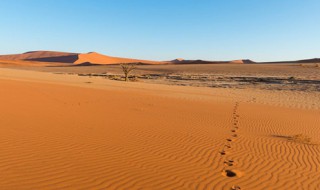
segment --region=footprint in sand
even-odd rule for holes
[[[234,166],[234,161],[232,160],[226,160],[228,161],[224,161],[225,166]]]
[[[234,177],[238,177],[239,178],[243,176],[243,173],[238,170],[223,170],[222,173],[223,176],[233,178]]]
[[[222,151],[219,153],[223,156],[226,155],[226,151],[222,150],[224,151]]]
[[[236,185],[233,185],[230,190],[241,190],[241,187]]]
[[[233,110],[233,129],[230,131],[233,133],[231,138],[226,139],[228,143],[224,145],[223,149],[220,153],[223,156],[227,154],[225,150],[224,149],[227,148],[231,148],[231,142],[232,142],[236,139],[232,139],[238,137],[238,134],[234,134],[237,132],[239,120],[237,119],[240,117],[238,113],[238,109],[239,103],[237,102]],[[222,171],[222,175],[229,178],[238,177],[238,178],[242,176],[244,174],[238,170],[224,169],[227,167],[233,167],[234,165],[234,161],[232,160],[226,160],[223,162],[224,166],[224,167]],[[242,189],[238,186],[233,185],[231,189],[238,190]]]

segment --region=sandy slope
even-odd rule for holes
[[[0,58],[0,67],[14,67],[18,68],[25,67],[39,67],[56,66],[66,66],[71,65],[67,63],[55,62],[40,62],[30,61],[12,60],[1,60]]]
[[[166,62],[153,61],[134,59],[115,57],[108,56],[94,52],[86,53],[68,53],[64,52],[46,51],[31,51],[33,52],[28,52],[21,54],[4,55],[0,55],[0,60],[9,60],[8,64],[11,61],[22,61],[23,64],[24,62],[23,61],[31,61],[35,62],[35,64],[38,62],[45,62],[52,63],[50,62],[64,63],[68,63],[81,64],[85,63],[100,64],[109,64],[132,63],[155,64],[166,64]]]
[[[0,101],[1,105],[0,126],[0,189],[148,189],[223,189],[228,190],[234,185],[239,185],[243,189],[320,189],[319,159],[320,147],[316,145],[310,145],[288,141],[285,136],[302,133],[311,137],[314,142],[320,142],[320,135],[319,131],[320,115],[319,107],[300,108],[286,96],[269,94],[270,97],[275,97],[271,103],[260,94],[253,91],[247,91],[168,86],[137,83],[128,84],[100,79],[5,69],[0,69]],[[221,170],[233,170],[238,177],[225,177]],[[311,102],[319,105],[318,99],[312,96],[297,103]],[[228,164],[233,166],[227,166],[223,163],[230,160]],[[220,155],[224,150],[226,155]]]
[[[154,61],[142,60],[125,58],[113,57],[100,54],[95,52],[91,52],[91,53],[84,54],[80,54],[78,55],[78,59],[75,63],[74,61],[75,64],[79,64],[87,62],[99,64],[111,64],[128,63],[138,63],[140,62],[146,64],[165,64],[164,62]]]
[[[74,53],[58,52],[54,51],[30,51],[32,52],[28,52],[20,54],[2,55],[0,55],[0,59],[5,60],[29,60],[42,58],[53,57],[59,57],[66,56],[76,55],[78,54]]]

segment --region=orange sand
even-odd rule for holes
[[[94,52],[86,53],[87,54],[75,53],[58,52],[52,51],[31,51],[33,52],[28,52],[21,54],[4,55],[0,55],[0,60],[18,61],[29,61],[35,62],[35,64],[38,62],[49,62],[68,63],[81,64],[85,63],[100,64],[109,64],[132,63],[155,64],[166,64],[166,62],[153,61],[134,59],[115,57],[108,56]],[[27,64],[28,63],[24,62],[26,66]]]
[[[147,189],[153,190],[176,189],[218,189],[228,190],[234,185],[238,185],[243,189],[257,190],[270,189],[320,189],[319,159],[320,149],[319,145],[309,145],[289,141],[284,137],[301,133],[310,136],[314,142],[320,142],[319,124],[320,120],[320,109],[303,109],[284,105],[280,107],[275,104],[265,105],[269,99],[262,99],[266,102],[245,101],[244,96],[259,98],[259,95],[247,90],[241,95],[230,96],[230,91],[217,89],[182,87],[133,83],[128,84],[100,79],[56,75],[45,73],[0,69],[0,102],[1,106],[0,125],[0,189],[10,190],[15,189],[23,190],[36,189]],[[221,170],[230,170],[235,172],[236,177],[227,177]],[[224,161],[233,160],[233,166],[224,166]],[[278,101],[282,102],[286,97],[279,96]],[[225,156],[219,153],[225,149]],[[229,144],[231,148],[222,148]],[[234,90],[234,94],[240,91]],[[230,145],[227,139],[231,140]]]

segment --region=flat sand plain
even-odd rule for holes
[[[59,189],[140,189],[160,190],[167,189],[205,190],[209,189],[226,190],[238,186],[242,189],[258,190],[303,189],[313,190],[320,189],[320,176],[319,172],[320,160],[320,97],[318,92],[266,90],[260,89],[215,88],[153,84],[140,82],[130,83],[108,80],[104,78],[55,74],[48,72],[30,71],[0,68],[0,136],[0,189],[10,190]]]

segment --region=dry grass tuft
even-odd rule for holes
[[[306,136],[308,135],[300,134],[296,134],[298,135],[289,136],[288,139],[290,141],[298,143],[306,144],[311,145],[315,145],[315,143],[313,143],[311,137]]]

